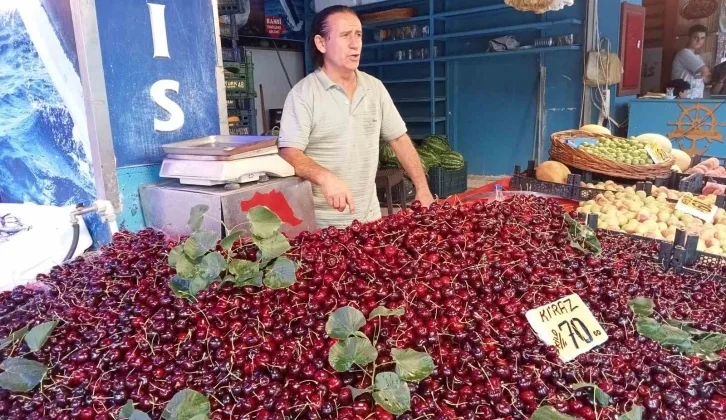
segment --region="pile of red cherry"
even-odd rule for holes
[[[437,367],[429,378],[411,385],[411,410],[399,419],[527,419],[542,404],[583,420],[614,419],[634,405],[644,406],[646,419],[726,419],[726,360],[709,361],[683,356],[636,333],[628,300],[639,295],[654,299],[659,316],[692,320],[695,328],[723,333],[726,322],[726,285],[707,279],[667,273],[649,259],[655,251],[651,242],[620,235],[600,234],[604,252],[600,257],[586,256],[570,247],[561,207],[556,202],[534,197],[517,197],[506,201],[464,206],[436,205],[390,216],[372,223],[299,235],[288,255],[299,263],[297,282],[290,289],[276,290],[215,284],[198,294],[195,303],[176,297],[167,285],[174,272],[165,259],[173,244],[159,232],[120,233],[100,253],[74,261],[37,278],[42,288],[20,288],[0,294],[0,338],[22,327],[54,319],[61,321],[42,350],[27,356],[51,367],[41,387],[23,395],[0,390],[0,419],[113,419],[128,399],[156,419],[176,391],[190,387],[210,397],[213,419],[243,419],[394,418],[365,395],[353,400],[347,385],[363,389],[370,384],[364,372],[337,373],[328,364],[328,350],[334,342],[325,333],[325,322],[332,311],[346,305],[357,307],[366,315],[379,305],[405,309],[405,315],[371,320],[361,330],[370,337],[378,333],[379,366],[391,360],[390,348],[411,348],[431,354]],[[525,311],[577,292],[606,330],[610,341],[568,363],[560,362],[556,348],[542,344],[525,319]],[[608,407],[595,406],[590,392],[569,387],[578,382],[595,383],[612,398]],[[29,353],[25,344],[0,350],[0,360]],[[238,250],[239,257],[254,259],[257,251],[250,245]]]

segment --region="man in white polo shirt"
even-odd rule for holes
[[[379,139],[388,142],[416,188],[416,199],[428,206],[433,200],[418,155],[407,133],[406,126],[386,89],[379,80],[358,70],[362,45],[362,28],[360,20],[352,9],[342,6],[332,6],[316,14],[312,25],[309,43],[310,53],[319,68],[296,84],[287,97],[283,110],[279,139],[280,153],[295,169],[297,175],[312,182],[316,217],[318,227],[345,227],[355,220],[366,222],[381,218],[380,205],[376,196],[375,179],[379,155]]]

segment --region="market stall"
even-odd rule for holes
[[[88,103],[99,137],[93,147],[116,146],[120,154],[107,156],[94,167],[100,180],[112,171],[114,183],[99,184],[99,193],[119,186],[122,194],[90,205],[23,219],[0,217],[0,252],[23,242],[11,255],[52,254],[53,258],[35,258],[39,274],[0,289],[0,419],[265,420],[308,419],[634,420],[653,419],[723,420],[726,410],[726,157],[689,156],[656,130],[625,139],[592,125],[554,133],[542,147],[551,157],[535,165],[527,148],[509,178],[466,192],[467,153],[456,152],[457,137],[438,134],[442,124],[438,96],[442,63],[455,69],[459,60],[494,57],[464,37],[467,15],[489,15],[514,3],[538,9],[569,2],[512,1],[482,6],[461,0],[455,7],[428,0],[428,15],[417,20],[430,23],[429,52],[439,42],[443,56],[422,58],[430,73],[393,79],[400,84],[426,83],[431,95],[420,102],[430,109],[416,150],[433,188],[448,197],[426,207],[415,201],[404,210],[370,222],[316,229],[310,183],[299,178],[279,155],[275,137],[229,135],[225,110],[243,110],[226,101],[224,64],[220,47],[213,66],[211,32],[195,28],[205,36],[184,54],[201,56],[200,95],[177,89],[178,111],[164,89],[154,92],[169,114],[130,116],[122,106],[149,99],[152,91],[122,84],[133,67],[116,54],[106,68],[112,107],[99,117],[97,78]],[[91,240],[79,216],[95,212],[113,236],[95,252],[83,252]],[[133,21],[141,11],[126,3],[98,1],[99,16],[122,15],[112,30],[131,37],[121,22]],[[552,21],[537,18],[519,29],[550,35],[545,28],[581,25],[574,17]],[[250,100],[249,67],[238,63],[241,74],[226,74],[228,86]],[[578,51],[579,45],[552,45],[501,54],[541,56],[548,52]],[[157,22],[153,60],[164,56],[158,5],[140,5]],[[114,209],[127,192],[132,204],[120,218],[140,225],[117,232]],[[403,180],[395,154],[382,143],[379,165]],[[178,61],[143,61],[154,77],[179,70]],[[187,3],[169,0],[166,5],[184,29]],[[191,9],[214,21],[214,2],[198,1]],[[75,237],[71,250],[50,243],[43,236]],[[72,229],[52,229],[67,211],[74,217]],[[383,40],[380,56],[389,48],[415,40]],[[222,9],[237,15],[243,2],[223,2]],[[182,125],[173,130],[149,129],[144,123]],[[299,21],[288,1],[283,2],[290,20]],[[191,125],[174,116],[189,109]],[[364,1],[361,11],[375,12],[374,2]],[[369,67],[399,67],[378,60]],[[473,26],[474,35],[494,34],[484,29]],[[394,192],[386,175],[388,202]]]

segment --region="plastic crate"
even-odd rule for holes
[[[412,201],[415,197],[416,192],[415,188],[413,184],[409,179],[404,177],[403,183],[400,183],[392,187],[391,192],[392,198],[392,202],[396,205],[402,201],[402,195],[406,202]],[[380,203],[387,203],[387,192],[385,188],[377,189],[377,196]]]
[[[226,62],[237,62],[241,61],[239,49],[235,48],[222,48],[222,53],[223,61]]]
[[[218,0],[218,11],[220,15],[238,14],[243,12],[240,2],[242,1],[238,0]]]
[[[238,63],[224,62],[225,76],[225,86],[227,98],[243,98],[255,96],[253,77],[253,63]]]
[[[228,112],[229,117],[235,116],[239,117],[240,121],[239,122],[231,123],[229,125],[230,135],[249,135],[255,133],[251,133],[252,120],[254,119],[256,115],[254,110],[237,110]]]
[[[429,184],[432,194],[440,198],[444,198],[454,194],[460,193],[466,191],[467,187],[467,165],[466,161],[462,169],[455,170],[451,170],[440,167],[434,167],[429,170]]]
[[[514,172],[510,182],[510,188],[514,190],[542,193],[574,200],[579,202],[594,199],[598,194],[606,192],[606,190],[584,187],[580,187],[581,175],[577,174],[572,174],[568,175],[567,183],[563,184],[538,180],[535,177],[535,161],[529,160],[526,171],[522,172],[519,166],[515,166]]]

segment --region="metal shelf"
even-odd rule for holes
[[[378,62],[366,63],[361,63],[359,67],[363,68],[364,67],[372,67],[385,66],[396,65],[424,63],[428,63],[430,59],[414,59],[410,60],[395,60]]]
[[[428,82],[432,79],[428,77],[424,78],[420,78],[402,79],[386,80],[382,80],[382,83],[387,84],[392,84],[415,83],[419,83]],[[436,82],[442,82],[446,80],[444,77],[435,77],[434,80]]]
[[[368,43],[364,45],[364,48],[383,47],[393,45],[412,43],[421,42],[430,42],[430,37],[426,37],[422,37],[410,38],[397,40],[374,42]]]
[[[362,25],[364,29],[374,29],[383,27],[394,26],[402,24],[417,22],[428,21],[430,16],[424,15],[410,18],[398,19],[386,21],[371,23]]]
[[[489,28],[477,30],[444,34],[432,36],[434,40],[447,40],[464,37],[473,37],[485,35],[502,34],[506,33],[507,34],[532,30],[542,30],[557,26],[572,25],[581,25],[582,21],[578,19],[565,19],[557,21],[529,23],[531,24],[514,25],[503,27]]]
[[[433,118],[429,117],[408,117],[402,116],[402,118],[405,122],[412,123],[428,123],[432,122],[437,123],[446,121],[448,119],[445,117],[437,117]]]
[[[489,52],[466,54],[444,57],[437,57],[433,59],[436,61],[443,62],[448,61],[475,58],[492,58],[502,56],[506,56],[530,54],[535,54],[552,52],[580,50],[582,46],[578,45],[572,45],[570,46],[563,46],[551,47],[535,48],[498,52]]]
[[[507,5],[502,3],[502,4],[483,6],[458,10],[437,13],[433,14],[435,19],[445,19],[458,16],[489,12],[500,10],[508,9],[512,7]]]
[[[423,102],[423,103],[432,101],[430,97],[423,97],[421,98],[394,98],[393,101],[395,103],[412,103]],[[433,100],[436,102],[441,102],[446,100],[446,97],[440,96],[439,97],[435,97]]]
[[[397,7],[405,5],[428,3],[428,0],[390,0],[364,5],[352,7],[356,12],[360,14],[362,13],[389,9],[393,7]]]

